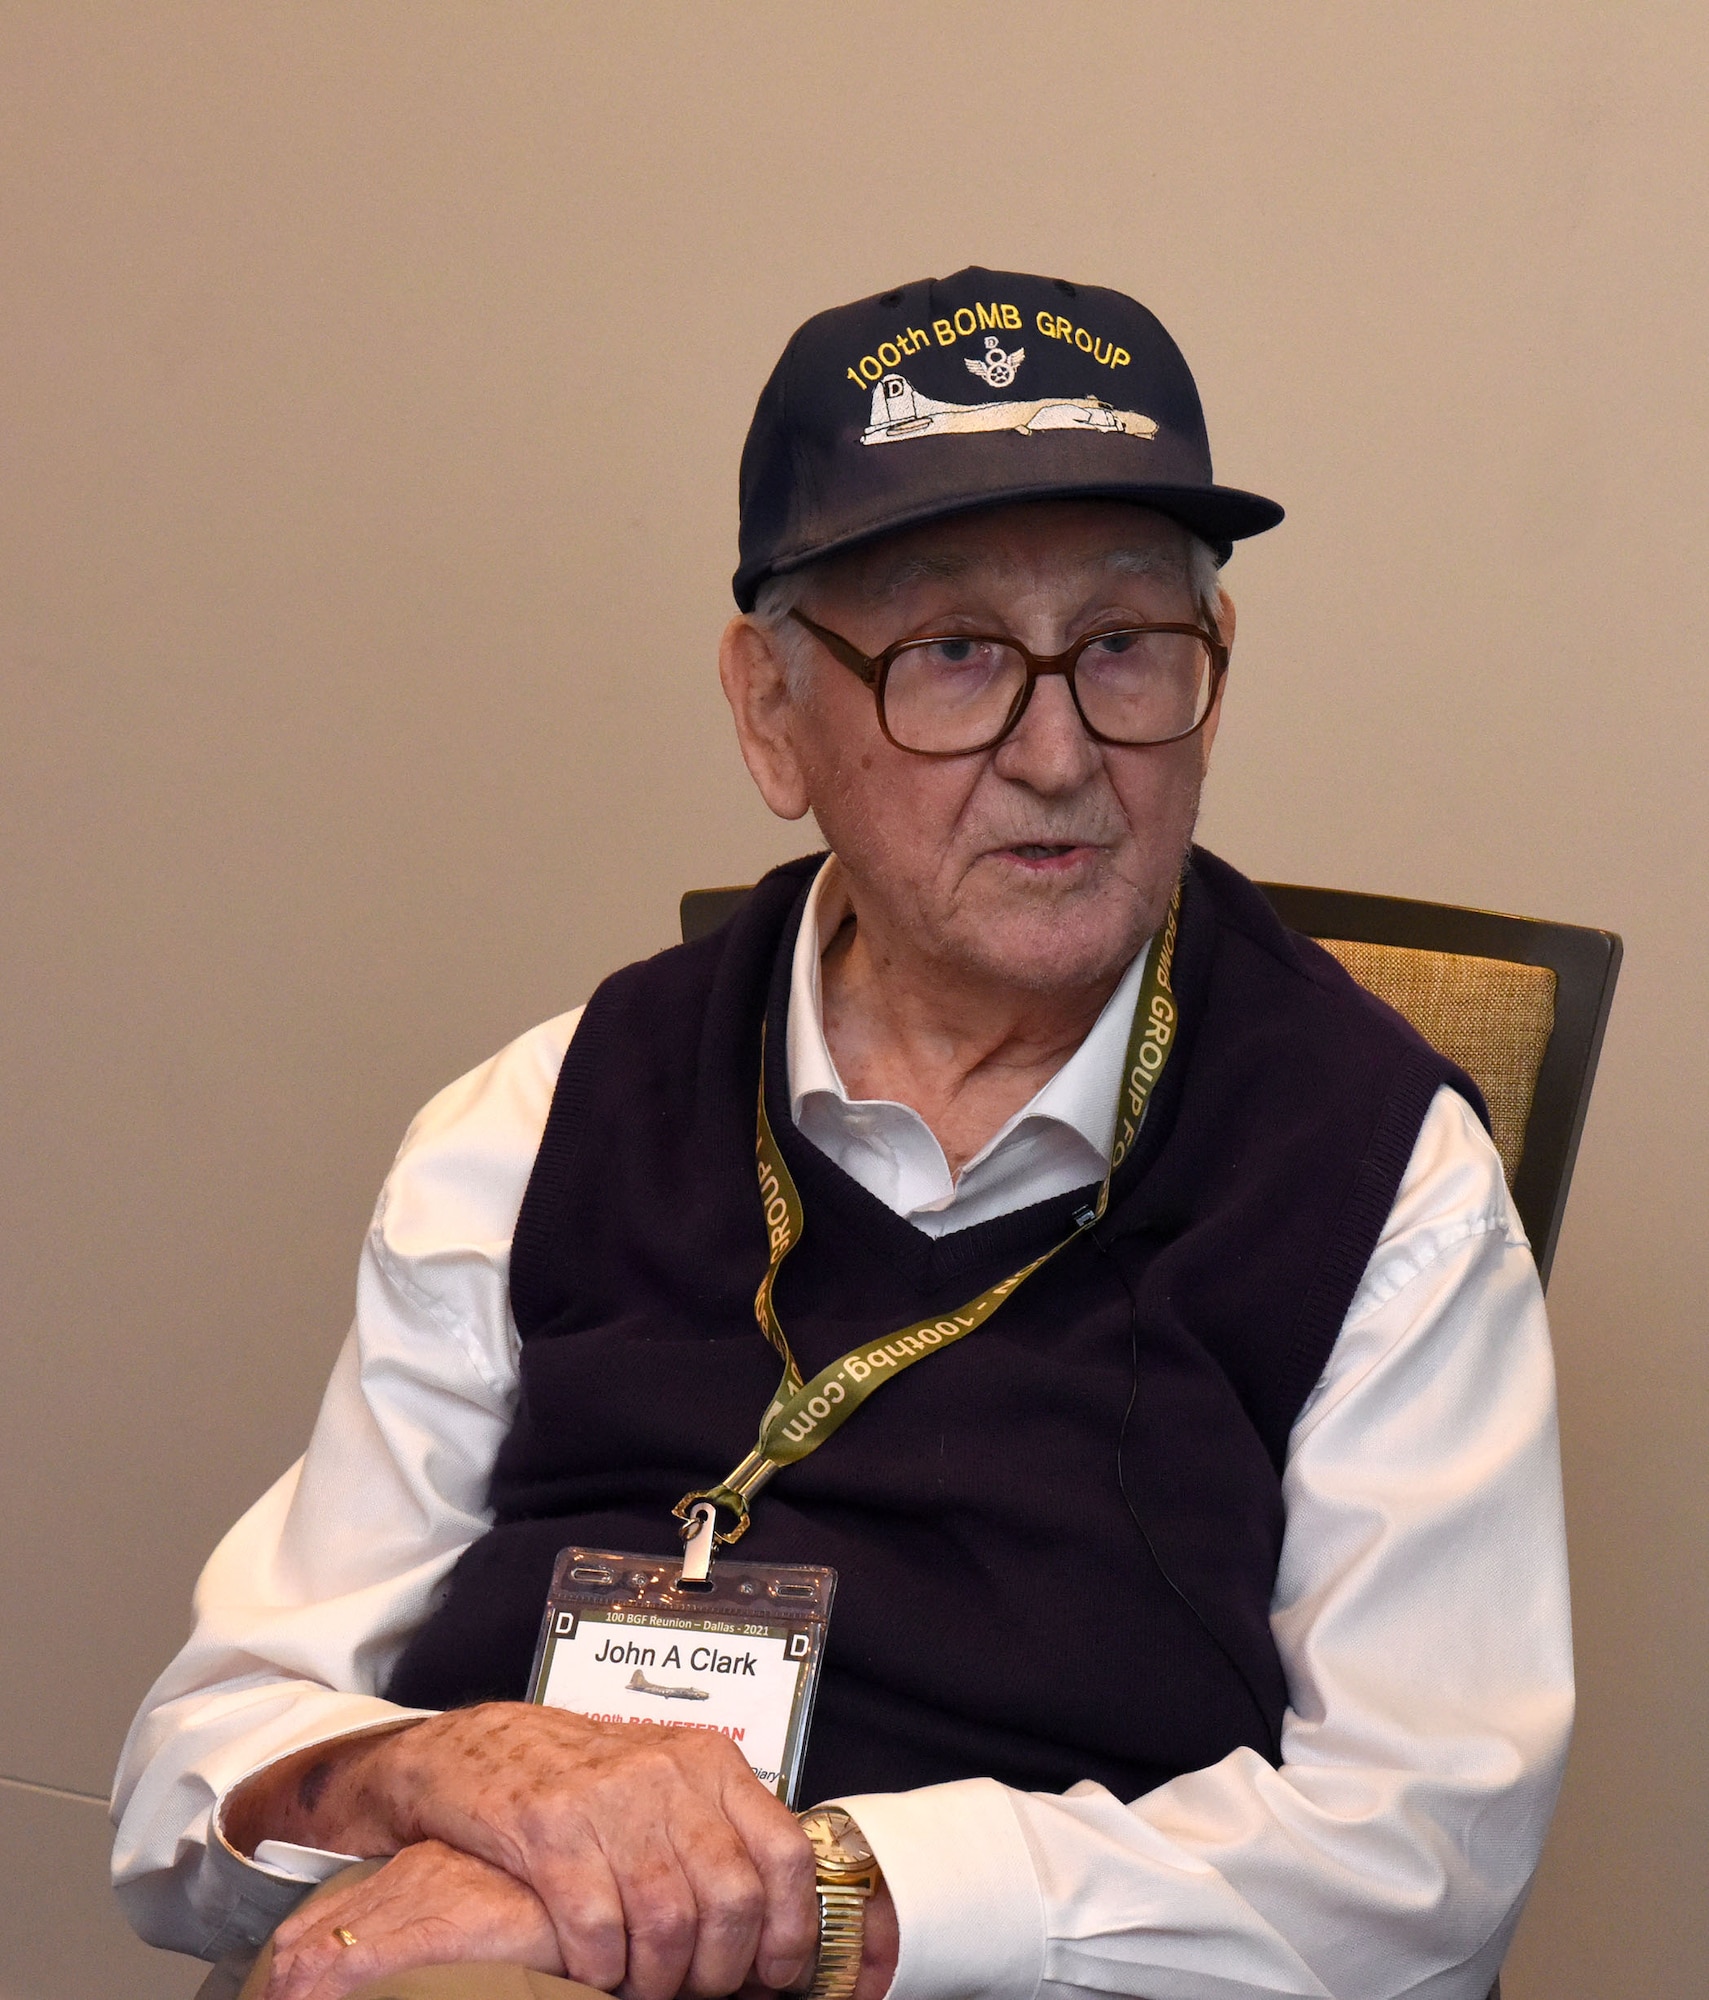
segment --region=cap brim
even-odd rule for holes
[[[1228,560],[1235,542],[1270,530],[1286,517],[1281,504],[1246,490],[1217,485],[1185,485],[1090,478],[1073,480],[1056,478],[1029,485],[1004,485],[1000,490],[966,491],[923,498],[911,507],[899,507],[882,518],[846,526],[839,532],[738,569],[732,583],[739,609],[751,612],[760,586],[772,576],[788,574],[817,561],[901,531],[937,520],[991,508],[1054,499],[1101,499],[1127,502],[1166,516],[1209,545],[1220,563]]]

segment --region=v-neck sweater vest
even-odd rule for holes
[[[801,1795],[807,1800],[987,1775],[1023,1788],[1057,1790],[1089,1777],[1128,1799],[1244,1745],[1275,1761],[1287,1692],[1268,1621],[1284,1526],[1281,1478],[1291,1425],[1327,1361],[1437,1088],[1450,1083],[1482,1111],[1475,1086],[1319,949],[1283,929],[1254,885],[1197,848],[1186,869],[1175,971],[1180,1036],[1102,1223],[1023,1285],[975,1335],[898,1375],[816,1453],[780,1474],[758,1499],[742,1558],[833,1564],[839,1585]],[[523,1695],[554,1557],[571,1542],[665,1555],[677,1546],[672,1503],[715,1482],[749,1450],[779,1370],[751,1309],[767,1254],[753,1156],[763,1021],[769,1117],[804,1200],[806,1231],[778,1281],[778,1308],[804,1374],[917,1318],[953,1310],[1064,1235],[1083,1196],[1061,1197],[933,1240],[890,1211],[802,1138],[789,1117],[785,1027],[793,942],[818,856],[774,870],[715,935],[622,969],[595,992],[568,1050],[514,1236],[510,1294],[521,1341],[518,1409],[491,1476],[492,1529],[467,1550],[391,1677],[392,1699],[431,1708]]]

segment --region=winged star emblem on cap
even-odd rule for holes
[[[997,389],[1006,388],[1012,384],[1017,370],[1025,359],[1026,349],[1020,348],[1005,354],[997,337],[986,335],[984,342],[986,353],[983,359],[966,358],[965,365],[968,370],[985,381],[989,387]]]

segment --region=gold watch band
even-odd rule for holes
[[[864,1944],[865,1907],[868,1892],[864,1889],[822,1882],[817,1886],[820,1909],[820,1945],[808,2000],[850,2000],[858,1980]]]
[[[867,1901],[880,1885],[880,1870],[871,1849],[852,1817],[840,1806],[817,1807],[797,1815],[816,1855],[815,1887],[819,1905],[819,1950],[804,2000],[852,2000],[862,1966]]]

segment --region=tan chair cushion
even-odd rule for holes
[[[1510,1188],[1520,1163],[1538,1073],[1554,1024],[1556,974],[1549,968],[1467,955],[1324,938],[1317,940],[1362,985],[1400,1012],[1437,1050],[1468,1072],[1483,1092],[1489,1108],[1493,1133]]]

